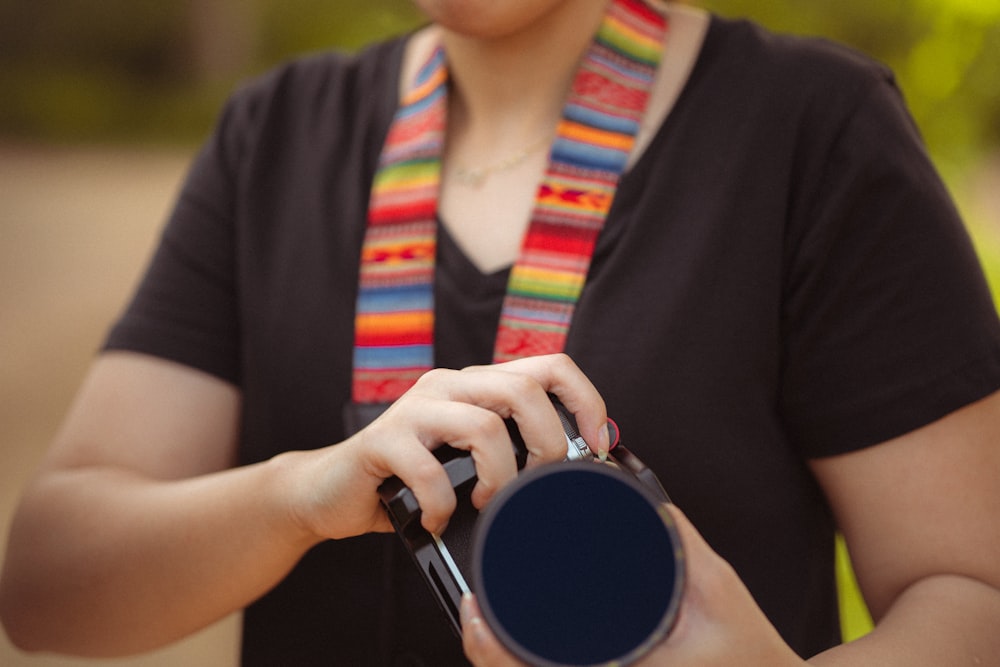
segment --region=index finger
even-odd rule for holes
[[[594,454],[599,455],[606,454],[610,446],[607,410],[603,398],[589,379],[568,355],[560,353],[549,355],[523,358],[486,367],[473,367],[468,370],[489,369],[529,375],[547,392],[555,395],[576,419],[579,432]]]

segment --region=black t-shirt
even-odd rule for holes
[[[775,36],[749,23],[714,19],[689,82],[643,156],[622,179],[565,346],[603,395],[628,444],[654,471],[715,549],[733,565],[786,640],[805,656],[839,641],[833,569],[833,519],[806,461],[866,447],[924,425],[1000,387],[1000,334],[995,311],[964,229],[925,153],[888,71],[873,62],[827,42]],[[323,447],[343,439],[342,407],[349,399],[358,260],[372,173],[394,108],[402,42],[396,39],[352,57],[325,55],[290,63],[244,88],[229,103],[214,135],[197,158],[146,278],[128,310],[109,336],[107,348],[143,351],[203,369],[238,385],[244,398],[239,458],[247,464],[286,450]],[[245,612],[243,660],[248,665],[462,664],[459,646],[391,534],[327,542],[312,550],[288,578]],[[436,289],[438,363],[450,367],[489,360],[504,275],[483,276],[443,238]]]

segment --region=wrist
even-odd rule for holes
[[[353,439],[342,443],[315,450],[285,452],[268,461],[282,506],[281,521],[283,528],[295,543],[311,546],[326,539],[338,539],[388,529],[388,521],[378,499],[377,489],[381,479],[365,467]]]
[[[275,456],[264,464],[268,470],[268,475],[275,500],[274,505],[277,509],[275,519],[277,531],[288,543],[305,551],[328,538],[321,531],[315,517],[318,512],[316,507],[318,500],[314,485],[310,480],[310,471],[315,468],[316,451],[288,451]]]

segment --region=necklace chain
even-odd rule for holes
[[[533,209],[524,236],[521,255],[514,265],[497,326],[493,360],[498,362],[562,350],[589,270],[592,251],[614,197],[622,167],[621,152],[632,148],[636,127],[643,114],[669,24],[641,0],[610,0],[598,34],[586,51],[564,101],[562,120],[569,110],[588,110],[577,122],[583,130],[585,151],[552,151],[550,170],[540,177]],[[438,47],[416,76],[417,84],[405,98],[389,127],[372,187],[358,279],[355,336],[352,400],[357,403],[392,402],[417,382],[420,375],[434,366],[434,281],[441,169],[447,167],[449,179],[458,162],[441,163],[446,150],[447,72],[443,49]],[[521,164],[538,148],[533,143],[516,155],[480,171],[489,174]],[[560,122],[548,138],[559,144],[581,140],[574,128]],[[621,91],[621,103],[608,110],[608,91]],[[615,68],[607,67],[613,44]],[[554,308],[553,295],[558,295],[558,308]],[[403,310],[414,316],[401,318]]]
[[[486,182],[491,175],[502,172],[511,170],[519,166],[535,153],[550,144],[550,137],[546,136],[523,148],[516,153],[490,165],[478,167],[457,166],[453,175],[457,183],[466,187],[479,188]]]

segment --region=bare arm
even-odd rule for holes
[[[1000,521],[1000,394],[995,394],[914,432],[872,448],[815,462],[813,468],[831,501],[848,543],[859,582],[877,625],[874,631],[862,640],[834,649],[812,660],[817,664],[940,665],[1000,665]]]
[[[26,649],[41,648],[91,655],[124,654],[160,645],[202,627],[249,602],[277,581],[312,542],[283,515],[280,486],[285,482],[277,465],[262,465],[227,471],[234,459],[240,399],[237,389],[211,376],[167,362],[131,354],[110,354],[96,361],[40,473],[26,491],[13,524],[2,584],[2,617],[12,639]]]
[[[115,352],[98,359],[38,476],[26,491],[14,521],[0,589],[0,613],[10,638],[21,647],[95,656],[120,655],[150,649],[184,636],[247,604],[279,582],[309,547],[322,540],[391,529],[378,501],[377,487],[385,478],[397,473],[415,490],[428,529],[442,527],[456,500],[445,472],[429,450],[443,442],[471,450],[481,479],[473,500],[483,504],[516,470],[503,417],[517,420],[533,458],[543,461],[566,456],[562,428],[545,395],[554,391],[577,413],[585,434],[605,435],[606,416],[601,398],[567,357],[558,354],[486,369],[431,372],[368,429],[333,447],[283,454],[261,464],[234,468],[240,406],[239,390],[199,371],[141,355]]]

